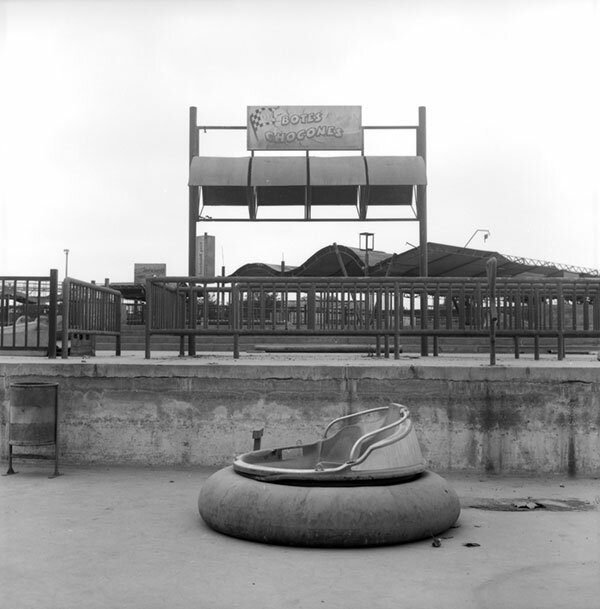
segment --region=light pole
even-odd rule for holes
[[[463,247],[466,248],[467,246],[472,240],[476,235],[476,234],[480,232],[484,233],[484,243],[491,235],[490,231],[487,229],[477,229],[471,236],[467,242]]]
[[[65,278],[68,277],[68,263],[69,249],[64,249],[65,257]]]
[[[359,249],[365,252],[365,261],[364,272],[365,276],[368,276],[369,262],[369,251],[374,251],[374,233],[364,232],[359,234]]]

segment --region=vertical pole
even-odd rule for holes
[[[422,278],[428,276],[427,216],[427,189],[426,185],[417,185],[417,211],[419,222],[419,273]],[[427,161],[426,142],[426,108],[423,106],[419,106],[419,119],[417,132],[416,151],[418,156],[422,157],[426,165]],[[421,329],[425,329],[427,324],[427,296],[424,291],[421,297]],[[421,356],[428,356],[427,335],[421,336]]]
[[[61,355],[62,359],[68,359],[68,348],[69,326],[69,317],[70,309],[69,305],[70,293],[70,280],[66,277],[63,283],[63,292],[62,296],[63,300],[62,323],[62,351]]]
[[[417,212],[419,220],[419,235],[420,257],[419,263],[420,273],[422,277],[428,276],[428,259],[427,236],[427,189],[426,185],[417,185]],[[426,108],[423,106],[419,106],[419,119],[417,133],[416,152],[418,156],[422,157],[427,167],[426,132]]]
[[[188,294],[189,313],[188,326],[190,330],[195,331],[197,327],[198,313],[198,299],[195,282],[190,282],[190,286]],[[196,343],[194,334],[190,333],[188,336],[188,355],[193,358],[196,354]]]
[[[147,277],[145,287],[146,296],[145,323],[145,359],[151,359],[151,327],[153,316],[153,287],[150,278]]]
[[[495,365],[496,361],[496,325],[498,318],[496,303],[496,287],[497,261],[495,257],[491,257],[486,264],[486,271],[488,283],[488,291],[490,303],[490,308],[489,312],[490,318],[489,322],[490,324],[490,365]]]
[[[557,339],[558,343],[557,348],[558,360],[563,360],[565,357],[565,349],[564,326],[564,317],[565,313],[564,308],[564,297],[562,284],[559,282],[557,293],[557,332],[558,334]]]
[[[189,231],[188,274],[191,278],[196,275],[196,231],[199,213],[199,186],[189,185]],[[190,107],[189,112],[189,166],[191,166],[192,158],[199,155],[199,137],[197,125],[197,107]],[[191,356],[195,354],[195,336],[190,334],[188,338],[188,351]]]
[[[199,186],[189,185],[189,237],[188,276],[195,276],[196,272],[195,268],[196,262],[196,232],[199,210]],[[197,125],[197,107],[190,107],[189,112],[189,161],[188,172],[193,158],[199,154],[199,137]]]
[[[49,326],[48,349],[48,356],[51,360],[56,358],[57,344],[57,302],[58,280],[58,269],[50,269],[50,287],[48,319]]]
[[[238,303],[240,299],[240,289],[238,283],[233,283],[231,290],[231,315],[233,334],[233,359],[239,359],[239,335],[238,331],[240,327],[240,324]]]

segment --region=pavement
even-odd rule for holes
[[[339,607],[368,609],[393,607],[487,609],[553,608],[596,609],[600,602],[600,479],[490,477],[465,473],[442,473],[458,493],[463,510],[456,526],[440,536],[441,546],[435,547],[430,539],[403,545],[358,549],[310,549],[259,544],[224,536],[208,528],[197,513],[197,497],[202,484],[215,469],[166,469],[63,465],[61,477],[49,479],[53,464],[47,462],[16,462],[17,475],[0,477],[0,606],[15,609],[200,608],[249,609]]]
[[[52,359],[45,357],[22,354],[8,354],[4,352],[0,354],[0,366],[6,364],[28,366],[52,366],[85,363],[99,365],[114,365],[123,364],[153,366],[169,366],[226,365],[245,366],[276,365],[325,366],[379,366],[383,367],[414,366],[434,367],[441,368],[450,366],[465,367],[490,367],[490,354],[480,353],[443,353],[437,356],[422,356],[417,353],[402,353],[397,361],[392,355],[388,358],[359,353],[271,353],[255,351],[240,352],[240,359],[234,359],[231,352],[222,351],[214,352],[199,352],[194,356],[180,356],[172,351],[153,351],[150,359],[145,359],[143,351],[123,351],[120,356],[104,351],[97,351],[95,356],[71,356],[67,359],[60,358]],[[597,350],[583,353],[568,353],[564,360],[559,360],[556,354],[544,353],[536,361],[532,353],[523,353],[516,359],[512,353],[497,353],[495,368],[546,368],[561,369],[600,368],[600,355]]]

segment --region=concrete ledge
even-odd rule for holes
[[[263,446],[291,445],[319,437],[329,421],[338,416],[395,401],[409,406],[425,458],[433,470],[506,473],[525,472],[600,475],[600,370],[595,356],[539,361],[507,358],[491,368],[484,357],[405,357],[397,361],[349,355],[307,359],[249,354],[234,362],[228,355],[205,354],[195,358],[159,357],[147,361],[132,355],[49,361],[41,358],[0,358],[0,408],[1,455],[7,455],[9,384],[26,380],[51,380],[59,383],[61,459],[74,463],[105,463],[225,466],[235,455],[252,449],[252,430],[264,428]]]

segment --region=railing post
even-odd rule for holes
[[[69,327],[70,305],[70,281],[68,277],[63,280],[62,296],[63,300],[62,323],[62,348],[61,355],[62,359],[68,359],[68,345]]]
[[[48,358],[55,359],[57,350],[57,315],[58,281],[58,273],[57,269],[50,269],[50,285],[49,304],[48,321],[49,325],[48,340]]]
[[[433,325],[434,331],[439,329],[439,285],[435,287],[434,300]],[[438,358],[439,354],[439,340],[438,336],[434,332],[433,341],[433,356]]]
[[[426,286],[424,286],[420,296],[420,309],[421,315],[420,326],[422,330],[427,330],[428,300],[428,295]],[[426,333],[421,334],[421,356],[428,357],[428,337]]]
[[[185,294],[181,293],[177,287],[176,292],[176,297],[174,308],[174,318],[176,327],[180,327],[185,325],[186,313],[186,301]],[[179,357],[185,357],[185,335],[181,334],[179,338]]]
[[[401,298],[401,293],[397,280],[394,285],[394,297],[395,301],[394,314],[394,359],[398,360],[400,352],[400,332],[401,310],[402,305]]]
[[[189,294],[188,299],[189,305],[188,309],[189,311],[188,326],[190,330],[196,330],[197,318],[197,296],[195,288],[195,282],[193,286],[190,280]],[[196,355],[196,343],[194,334],[190,333],[188,336],[188,355],[192,357]]]
[[[116,316],[115,325],[117,329],[118,333],[116,336],[116,356],[121,356],[122,338],[122,328],[121,324],[122,320],[122,300],[121,296],[115,296],[115,302]]]
[[[497,260],[495,257],[491,257],[486,264],[486,271],[488,282],[488,290],[490,301],[490,365],[495,365],[496,361],[496,325],[498,316],[496,306],[496,284]]]
[[[152,283],[151,279],[147,278],[145,288],[146,293],[145,324],[145,359],[151,359],[151,327],[153,316],[153,296]]]
[[[565,356],[564,320],[564,301],[562,283],[558,283],[557,298],[557,328],[558,338],[557,342],[558,360],[563,360]]]
[[[307,330],[315,330],[316,322],[316,294],[314,285],[311,285],[308,290],[307,297]]]
[[[231,307],[232,329],[234,331],[233,338],[233,359],[239,359],[239,303],[238,305],[240,291],[238,283],[233,283],[231,289]]]

